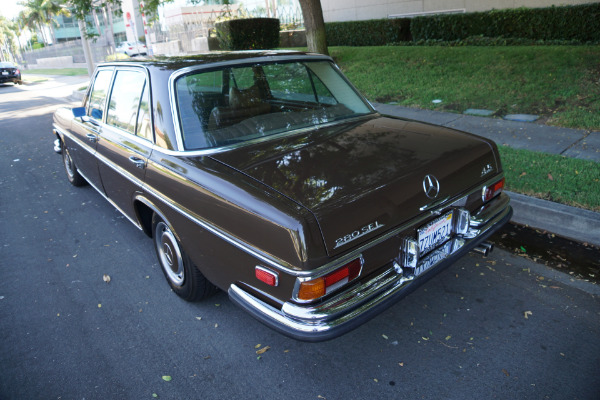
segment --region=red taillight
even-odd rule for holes
[[[360,273],[363,263],[361,258],[357,258],[334,271],[324,276],[302,282],[300,284],[297,296],[298,300],[308,301],[316,299],[330,293],[340,287],[356,278]]]
[[[505,183],[505,178],[502,178],[502,179],[492,185],[488,186],[485,186],[482,191],[482,199],[485,203],[486,202],[490,200],[494,197],[501,193]]]
[[[270,286],[277,286],[278,284],[278,274],[275,272],[263,267],[257,266],[255,268],[255,275],[257,279],[265,283]]]

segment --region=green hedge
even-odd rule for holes
[[[474,36],[521,38],[540,40],[576,40],[584,42],[590,41],[595,42],[600,41],[600,3],[581,5],[530,9],[524,8],[478,12],[463,14],[453,14],[414,18],[411,22],[410,28],[413,40],[441,40],[448,41],[459,40]]]
[[[419,42],[437,40],[449,42],[463,40],[476,37],[497,38],[515,38],[545,41],[557,41],[600,42],[600,2],[582,5],[541,8],[522,8],[460,14],[450,14],[409,18],[383,19],[360,21],[334,22],[325,24],[328,46],[377,46],[412,41]]]
[[[279,34],[280,24],[278,19],[274,18],[251,18],[247,19],[238,19],[219,22],[215,26],[221,49],[227,50],[273,49],[279,47]]]
[[[325,23],[327,41],[329,46],[380,46],[396,42],[411,40],[410,31],[410,19],[404,18],[399,19],[383,19],[359,21],[337,22]]]

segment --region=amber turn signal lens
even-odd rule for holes
[[[325,279],[321,277],[313,280],[302,282],[299,289],[298,295],[298,299],[303,301],[312,300],[318,298],[326,294]]]
[[[298,300],[308,301],[316,299],[335,290],[356,278],[360,273],[362,266],[362,258],[357,258],[325,276],[306,281],[300,283],[299,290],[297,296]]]

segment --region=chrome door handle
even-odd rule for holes
[[[134,156],[130,156],[129,159],[137,168],[144,169],[145,167],[145,161],[139,158]]]
[[[91,133],[87,133],[86,136],[89,141],[93,143],[97,142],[98,140],[98,139],[97,135]]]

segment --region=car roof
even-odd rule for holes
[[[188,67],[199,66],[210,64],[230,63],[241,62],[254,62],[265,61],[269,62],[298,59],[331,60],[331,58],[320,54],[303,52],[291,50],[252,50],[250,51],[222,51],[205,53],[191,56],[173,57],[157,56],[136,58],[125,60],[118,60],[99,64],[99,66],[139,65],[151,69],[170,70],[172,71]]]

